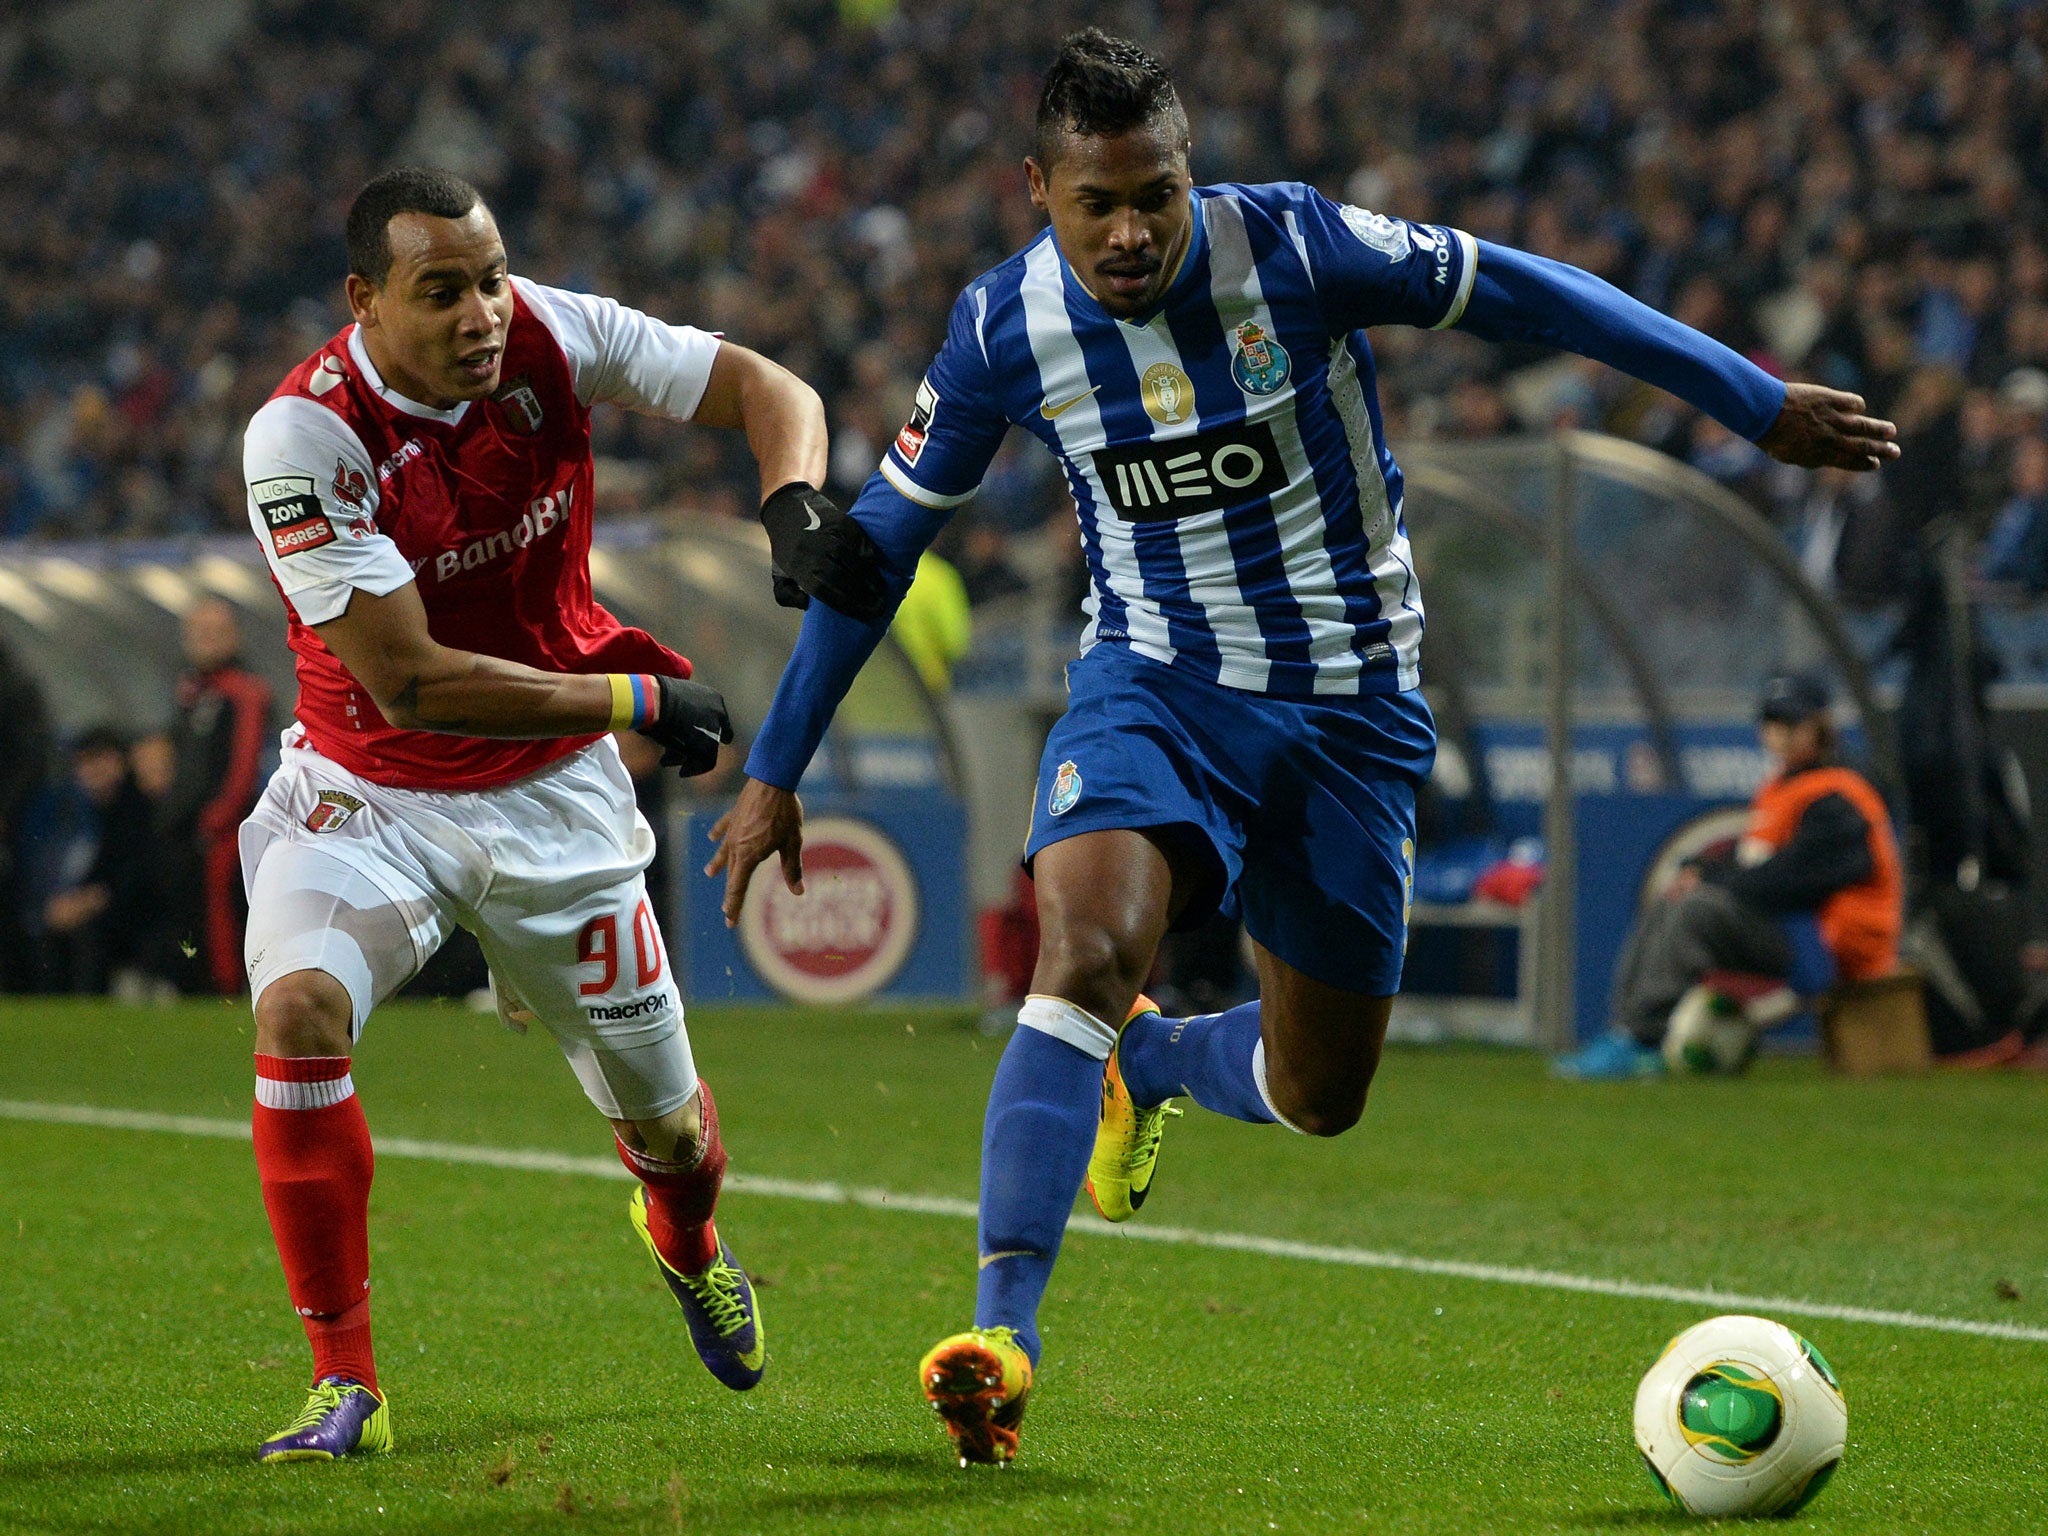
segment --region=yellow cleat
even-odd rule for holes
[[[1114,1048],[1105,1065],[1098,1131],[1086,1178],[1086,1189],[1098,1213],[1108,1222],[1125,1222],[1142,1206],[1150,1191],[1166,1121],[1183,1113],[1170,1100],[1150,1108],[1136,1106],[1124,1083],[1118,1053]],[[1158,1012],[1156,1004],[1141,994],[1135,1001],[1124,1025],[1143,1014]]]
[[[1020,1424],[1033,1381],[1033,1365],[1010,1327],[974,1328],[939,1341],[920,1361],[918,1384],[944,1423],[962,1467],[975,1463],[1007,1466],[1018,1452]]]

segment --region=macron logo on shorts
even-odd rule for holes
[[[589,1018],[594,1022],[613,1022],[653,1016],[665,1010],[670,1004],[665,990],[629,1003],[614,1005],[586,1005]]]

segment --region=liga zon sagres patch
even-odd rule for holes
[[[332,543],[337,536],[332,524],[323,511],[313,478],[301,476],[278,476],[250,483],[250,491],[279,559]]]

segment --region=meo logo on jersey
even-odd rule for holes
[[[250,483],[250,494],[262,516],[277,555],[282,558],[331,543],[337,536],[318,499],[315,482],[311,477],[281,476]]]
[[[895,441],[896,451],[908,465],[916,466],[926,443],[940,398],[926,376],[918,387],[911,417],[900,431]]]
[[[1099,450],[1092,455],[1094,467],[1118,518],[1133,522],[1165,520],[1224,508],[1266,497],[1285,485],[1288,478],[1270,425],[1246,422],[1227,425],[1188,437]]]

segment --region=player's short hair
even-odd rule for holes
[[[1090,27],[1065,36],[1045,77],[1036,116],[1035,153],[1041,167],[1050,168],[1063,135],[1106,137],[1162,121],[1173,139],[1185,146],[1189,132],[1186,114],[1169,73],[1157,58],[1132,41]]]
[[[383,172],[363,186],[352,203],[346,219],[346,243],[350,272],[380,287],[388,277],[393,257],[388,228],[391,219],[404,213],[420,213],[447,219],[463,218],[483,200],[475,187],[451,172],[429,167],[407,166]]]

